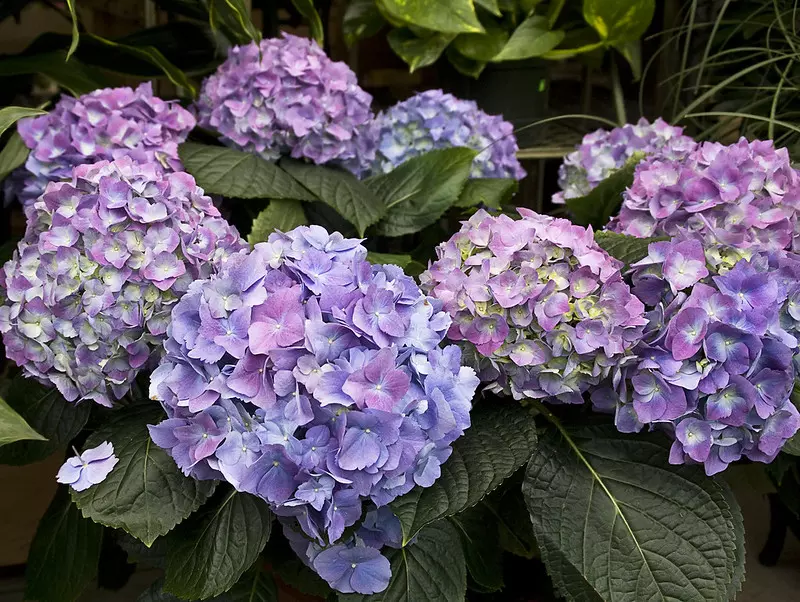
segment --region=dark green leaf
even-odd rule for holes
[[[386,554],[390,561],[392,573],[391,581],[385,591],[371,596],[353,595],[338,595],[341,602],[463,602],[466,594],[466,572],[465,561],[457,530],[447,521],[440,521],[427,527],[419,533],[415,542],[401,549],[391,549]]]
[[[129,563],[134,563],[156,568],[163,569],[166,564],[167,538],[163,537],[157,538],[151,546],[147,546],[139,540],[135,538],[123,531],[115,531],[116,543],[125,551]]]
[[[208,13],[203,0],[154,0],[154,4],[166,12],[188,17],[198,20],[208,20]]]
[[[495,494],[482,502],[493,516],[497,523],[499,540],[499,545],[509,553],[529,559],[535,557],[537,550],[529,515],[518,485],[505,491],[499,491],[502,495],[495,497]]]
[[[453,34],[433,34],[426,37],[418,37],[408,28],[399,28],[391,31],[387,37],[389,43],[393,51],[409,65],[409,71],[413,73],[416,69],[428,66],[436,62],[453,38]]]
[[[62,486],[58,490],[48,509],[40,522],[31,545],[27,563],[25,599],[40,602],[72,602],[77,599],[88,584],[94,580],[97,572],[103,533],[103,527],[83,517],[77,507],[70,502],[67,487]]]
[[[321,48],[324,44],[324,28],[320,17],[314,6],[313,0],[292,0],[292,4],[305,19],[308,22],[312,37],[316,41]]]
[[[469,576],[474,583],[473,588],[483,592],[494,592],[502,589],[504,585],[502,567],[502,550],[499,545],[498,530],[498,525],[490,511],[482,503],[453,516],[449,519],[457,529],[461,540]]]
[[[416,232],[435,222],[458,200],[468,178],[477,151],[468,148],[457,147],[431,151],[423,155],[410,159],[390,172],[367,179],[363,183],[385,204],[387,211],[376,227],[377,233],[389,236],[398,236]]]
[[[223,147],[187,142],[179,146],[179,155],[186,171],[193,175],[198,185],[208,193],[243,199],[271,199],[316,200],[315,196],[274,163],[265,160],[254,154]]]
[[[250,17],[249,10],[245,4],[244,0],[208,0],[209,21],[212,29],[221,29],[228,35],[234,36],[231,41],[239,43],[247,43],[251,41],[258,43],[261,39],[261,33],[255,26]]]
[[[509,39],[509,35],[507,31],[501,27],[497,26],[491,27],[487,27],[485,33],[471,33],[459,34],[453,42],[455,49],[462,55],[472,60],[480,62],[485,62],[491,60],[502,51]]]
[[[289,159],[283,159],[280,164],[286,171],[319,199],[334,209],[357,228],[359,236],[363,236],[366,229],[384,216],[386,209],[384,202],[373,193],[370,189],[348,172],[334,168],[304,163]]]
[[[483,8],[496,16],[501,16],[501,12],[497,0],[474,0],[474,4]]]
[[[111,442],[119,462],[103,482],[81,492],[73,492],[73,499],[86,517],[107,526],[124,530],[149,546],[159,537],[167,533],[196,510],[213,493],[216,482],[199,481],[183,475],[171,457],[150,439],[147,424],[157,424],[164,416],[160,406],[145,404],[120,410],[116,416],[88,438],[85,447],[92,448],[104,441]]]
[[[71,43],[68,52],[67,50],[66,60],[69,60],[77,49],[80,38],[78,18],[75,8],[75,0],[66,0],[66,2],[70,15],[72,23]]]
[[[119,84],[120,80],[107,74],[100,73],[97,69],[93,69],[82,63],[74,57],[66,62],[66,51],[54,51],[31,55],[14,56],[0,59],[0,76],[26,75],[39,73],[48,77],[75,96],[87,93],[99,88],[112,87]]]
[[[487,62],[483,61],[477,61],[468,58],[461,54],[455,47],[451,45],[446,49],[446,56],[455,69],[462,74],[477,79],[486,67]]]
[[[661,241],[668,240],[668,237],[661,237],[639,238],[619,233],[602,230],[595,232],[595,240],[599,246],[613,257],[621,261],[627,266],[640,260],[647,256],[649,244]]]
[[[734,582],[743,560],[737,552],[743,534],[725,487],[695,466],[673,466],[668,463],[669,444],[663,437],[623,436],[611,426],[570,431],[550,429],[542,438],[528,466],[523,488],[540,552],[555,586],[569,600],[686,600],[715,602],[729,599],[737,586]]]
[[[441,477],[429,488],[416,488],[392,502],[390,506],[402,524],[404,542],[408,543],[425,526],[441,518],[454,515],[476,504],[527,461],[536,446],[536,427],[533,416],[529,411],[517,404],[480,405],[472,413],[472,426],[453,445],[453,453],[442,467]]]
[[[228,591],[255,562],[269,538],[273,516],[265,501],[248,494],[231,491],[218,505],[202,515],[194,518],[170,535],[170,544],[165,575],[164,590],[177,596],[191,600],[208,598]]]
[[[16,442],[26,440],[31,440],[46,441],[46,438],[38,433],[28,425],[29,424],[0,397],[0,447]]]
[[[10,127],[15,124],[18,120],[29,117],[33,117],[47,113],[41,109],[13,106],[8,106],[0,109],[0,136]]]
[[[48,388],[31,379],[20,376],[15,377],[6,395],[6,400],[10,406],[22,416],[30,426],[45,437],[48,441],[23,441],[0,448],[0,464],[22,465],[42,460],[60,448],[64,448],[81,430],[87,422],[91,409],[91,402],[75,403],[67,402],[55,388]]]
[[[265,572],[255,565],[251,570],[246,572],[230,591],[209,599],[210,602],[278,602],[278,593],[274,580],[271,575]],[[137,602],[182,602],[182,598],[177,597],[163,590],[164,581],[162,577],[152,584],[144,593],[140,595]]]
[[[390,18],[405,23],[434,31],[453,34],[475,32],[480,32],[484,30],[476,15],[472,0],[376,0],[380,9]]]
[[[252,245],[262,242],[266,242],[270,234],[277,230],[285,232],[308,223],[301,203],[294,200],[272,200],[268,206],[254,219],[247,241]]]
[[[367,253],[367,261],[373,264],[380,265],[388,264],[395,265],[403,269],[414,260],[410,255],[390,254],[371,252]]]
[[[623,2],[604,0],[583,0],[583,13],[585,21],[598,32],[601,38],[612,44],[617,44],[637,40],[645,33],[653,17],[655,9],[655,0],[628,0]]]
[[[623,192],[630,186],[633,181],[635,168],[645,154],[636,152],[624,166],[599,183],[594,189],[584,196],[565,200],[566,204],[572,216],[575,223],[586,226],[590,225],[596,228],[603,228],[621,205]]]
[[[0,152],[0,182],[10,175],[11,172],[25,163],[30,152],[19,134],[15,130],[10,136],[6,144]]]
[[[374,0],[351,0],[347,5],[343,20],[343,31],[346,43],[349,47],[356,43],[359,39],[366,38],[376,35],[386,22],[378,9]]]
[[[634,77],[634,80],[637,81],[641,78],[642,72],[641,43],[639,39],[620,43],[615,46],[620,53],[626,60],[630,66]]]
[[[565,32],[561,30],[551,31],[547,19],[542,16],[535,15],[526,19],[516,28],[505,46],[491,61],[495,62],[526,59],[543,55],[558,46],[564,38]]]
[[[498,209],[504,204],[508,203],[518,189],[518,182],[512,178],[470,178],[465,185],[455,206],[460,207],[474,207],[480,205],[492,208]]]
[[[310,568],[306,565],[295,555],[288,548],[281,558],[272,558],[272,568],[279,579],[291,587],[310,596],[326,599],[331,592],[330,586]]]

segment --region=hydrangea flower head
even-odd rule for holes
[[[266,159],[273,160],[285,155],[319,164],[333,163],[346,168],[358,175],[368,167],[375,155],[375,138],[370,95],[359,87],[355,75],[345,63],[331,61],[314,41],[284,33],[281,37],[232,48],[226,61],[204,83],[195,108],[200,126],[216,129],[225,144],[260,155]]]
[[[448,334],[451,340],[460,341],[479,364],[481,378],[491,390],[513,395],[515,399],[544,398],[565,403],[583,403],[582,394],[601,381],[618,362],[623,361],[640,336],[644,323],[643,306],[623,281],[619,271],[622,265],[597,246],[591,230],[574,225],[567,220],[547,217],[520,208],[523,218],[516,221],[505,215],[494,217],[480,209],[449,241],[437,247],[438,260],[421,277],[424,289],[441,301],[454,320]]]
[[[43,384],[55,385],[68,401],[91,399],[106,406],[126,394],[135,375],[162,345],[172,307],[195,279],[208,276],[214,264],[246,246],[237,233],[224,219],[189,174],[182,172],[163,174],[152,164],[140,165],[125,157],[113,162],[104,161],[75,168],[71,182],[50,183],[41,198],[31,206],[28,231],[0,276],[0,325],[7,356]]]
[[[786,440],[800,428],[800,416],[789,398],[797,371],[793,361],[800,338],[800,324],[793,315],[800,292],[800,257],[786,252],[762,253],[737,261],[731,269],[709,271],[707,258],[715,255],[694,239],[675,239],[651,244],[648,256],[633,266],[633,291],[647,307],[648,325],[641,343],[634,350],[637,361],[621,368],[614,377],[615,387],[597,390],[592,398],[597,409],[615,411],[617,427],[624,432],[636,432],[646,425],[662,427],[675,436],[670,459],[671,463],[703,463],[709,476],[724,470],[728,464],[745,456],[754,461],[771,462]]]
[[[95,90],[78,98],[63,96],[49,114],[20,120],[18,130],[24,142],[31,151],[24,167],[19,169],[12,181],[12,189],[27,208],[42,194],[48,182],[70,181],[73,167],[105,160],[112,160],[127,156],[141,163],[152,164],[166,171],[181,171],[182,167],[178,155],[178,145],[183,142],[196,123],[192,114],[175,102],[165,101],[153,95],[151,83],[147,82],[138,86],[135,90],[127,87]]]
[[[516,156],[518,148],[512,125],[500,116],[489,115],[480,110],[475,102],[459,99],[440,90],[430,90],[418,94],[391,107],[376,118],[379,128],[378,148],[373,172],[386,173],[408,160],[432,150],[453,147],[468,147],[480,152],[473,162],[471,177],[523,179],[526,174]]]
[[[62,466],[57,475],[57,482],[68,485],[76,491],[80,492],[104,481],[118,462],[118,458],[114,454],[113,444],[104,441],[102,444],[94,448],[86,450],[81,454],[76,451],[76,456],[68,459]]]
[[[800,207],[800,175],[792,168],[786,148],[775,149],[771,141],[748,141],[742,137],[737,143],[727,146],[706,141],[684,158],[653,157],[637,165],[633,183],[623,196],[623,204],[618,217],[611,222],[608,229],[639,237],[666,235],[698,238],[709,248],[717,248],[721,245],[741,251],[773,251],[798,247],[793,242],[798,221],[797,212]]]
[[[439,347],[451,322],[438,301],[422,294],[414,282],[395,266],[373,266],[366,262],[366,249],[356,241],[313,225],[274,235],[250,251],[231,256],[217,275],[196,283],[174,308],[163,360],[151,377],[151,397],[160,400],[169,417],[149,430],[156,444],[168,450],[184,473],[202,479],[225,479],[237,488],[267,500],[288,529],[297,531],[300,556],[340,591],[375,592],[388,585],[387,565],[365,546],[378,549],[386,542],[377,534],[394,529],[396,518],[389,512],[371,525],[365,520],[357,540],[342,534],[369,510],[378,510],[416,485],[428,487],[440,476],[440,465],[451,455],[451,444],[470,425],[471,400],[479,382],[473,370],[462,365],[458,346]],[[358,550],[324,552],[317,567],[316,553],[336,545]]]
[[[576,150],[566,156],[559,170],[559,185],[562,190],[554,195],[552,201],[557,204],[564,203],[566,199],[584,196],[615,171],[621,168],[637,151],[667,159],[680,159],[697,146],[690,137],[682,135],[683,128],[671,126],[658,117],[651,125],[644,117],[635,124],[629,124],[609,130],[599,129],[585,136]]]

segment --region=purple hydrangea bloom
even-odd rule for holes
[[[737,143],[727,146],[706,141],[685,157],[652,157],[637,165],[632,186],[623,194],[623,204],[619,214],[608,226],[610,230],[639,237],[669,235],[696,238],[716,252],[724,251],[724,247],[751,252],[796,249],[797,212],[800,207],[800,175],[791,165],[787,149],[775,149],[771,141],[748,141],[743,137]],[[722,258],[710,257],[713,266]]]
[[[24,142],[31,151],[24,167],[19,169],[10,180],[11,191],[28,207],[43,193],[48,182],[70,181],[73,167],[105,160],[113,160],[127,156],[140,163],[152,164],[166,171],[181,171],[182,167],[178,155],[178,145],[183,142],[196,123],[193,115],[175,102],[163,100],[153,95],[151,83],[147,82],[138,86],[135,90],[127,87],[97,90],[77,98],[63,96],[48,115],[20,120],[18,130]]]
[[[118,458],[114,454],[113,445],[108,442],[104,442],[95,448],[85,450],[81,455],[76,451],[76,456],[68,459],[62,466],[57,474],[57,482],[68,485],[76,491],[82,491],[105,480],[109,474],[118,462]]]
[[[562,204],[567,199],[585,196],[603,180],[622,167],[637,151],[663,159],[681,159],[694,149],[696,144],[691,138],[682,134],[683,128],[671,126],[659,117],[651,124],[643,117],[635,124],[629,124],[609,130],[599,129],[585,136],[573,152],[566,156],[559,170],[559,185],[561,190],[552,197],[552,203]]]
[[[225,479],[238,489],[264,498],[289,528],[303,533],[297,546],[315,545],[326,551],[318,567],[305,557],[339,591],[370,593],[386,587],[388,566],[377,553],[376,533],[395,532],[393,514],[382,514],[359,543],[341,540],[346,529],[360,520],[366,508],[381,508],[416,485],[428,486],[441,475],[440,465],[450,456],[452,443],[469,426],[471,401],[479,381],[472,369],[462,366],[459,347],[438,348],[451,322],[438,300],[423,295],[412,279],[395,266],[371,266],[360,243],[314,225],[274,235],[251,251],[233,255],[211,279],[195,282],[173,309],[165,356],[151,378],[151,396],[161,401],[169,418],[149,429],[156,444],[168,450],[184,473],[198,478]],[[364,551],[361,544],[368,539],[375,551]],[[358,550],[345,552],[339,545]]]
[[[526,209],[519,209],[524,219],[514,220],[504,215],[493,217],[481,209],[448,241],[437,248],[438,259],[421,277],[424,289],[441,301],[454,320],[448,334],[451,340],[460,341],[469,356],[477,362],[481,378],[491,390],[513,395],[515,399],[544,398],[565,403],[583,403],[582,394],[605,378],[614,366],[625,360],[641,335],[644,324],[643,306],[623,281],[619,271],[622,265],[595,244],[592,231],[572,224],[567,220],[542,216]]]
[[[127,156],[113,162],[104,161],[75,168],[71,182],[50,183],[41,198],[31,206],[28,231],[0,276],[0,325],[7,357],[44,384],[55,385],[68,401],[91,399],[107,407],[125,394],[138,371],[144,369],[163,342],[172,308],[194,279],[208,277],[215,263],[246,246],[189,174],[181,172],[163,174],[153,165],[139,165]]]
[[[616,370],[612,384],[595,392],[592,399],[597,410],[615,411],[617,427],[624,432],[636,432],[645,425],[666,430],[675,436],[670,457],[672,463],[702,463],[709,476],[725,469],[728,464],[743,457],[762,462],[771,462],[787,439],[800,428],[800,415],[789,398],[797,369],[793,361],[800,339],[800,325],[793,316],[793,301],[800,292],[800,257],[784,251],[755,254],[739,259],[730,269],[725,262],[710,272],[706,266],[722,253],[712,248],[704,249],[699,240],[681,238],[650,244],[648,257],[634,265],[632,273],[633,291],[645,304],[649,321],[641,343],[633,350],[637,360]]]
[[[343,167],[358,175],[368,168],[375,156],[375,129],[371,108],[372,97],[359,87],[356,76],[345,63],[331,61],[314,41],[284,33],[282,37],[232,48],[226,61],[204,83],[195,108],[200,126],[216,129],[225,144],[274,160],[285,154],[319,164],[332,163]]]
[[[523,179],[526,174],[516,156],[518,147],[512,124],[499,116],[489,115],[480,110],[475,102],[459,99],[440,90],[430,90],[418,94],[391,107],[376,118],[379,129],[377,156],[373,168],[373,173],[387,173],[407,160],[433,150],[454,147],[466,147],[481,151],[473,162],[471,177]]]

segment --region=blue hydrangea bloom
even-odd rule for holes
[[[94,448],[86,450],[81,454],[76,451],[76,456],[68,459],[62,466],[57,474],[57,482],[68,485],[76,491],[83,491],[94,485],[102,483],[119,461],[114,454],[113,444],[104,441],[102,444]]]
[[[479,381],[472,369],[462,366],[458,346],[438,347],[451,323],[438,301],[422,294],[412,279],[395,266],[371,266],[359,241],[313,226],[275,234],[249,252],[234,255],[208,280],[195,282],[173,309],[164,356],[151,378],[151,397],[160,400],[169,418],[150,428],[152,440],[170,453],[184,473],[199,479],[220,479],[266,500],[290,528],[300,529],[306,542],[325,548],[336,544],[362,546],[381,541],[382,525],[369,524],[369,533],[355,542],[341,541],[345,530],[361,518],[366,507],[381,508],[416,485],[429,487],[440,475],[440,465],[450,456],[452,443],[470,424],[471,401]],[[385,576],[384,565],[373,552],[328,553],[318,572],[342,591],[376,592],[375,575]],[[344,570],[340,559],[349,557],[358,567]]]
[[[480,110],[475,102],[459,99],[440,90],[430,90],[416,95],[391,107],[376,118],[379,129],[378,147],[373,172],[378,173],[387,173],[407,160],[435,149],[455,147],[466,147],[481,151],[474,161],[471,176],[478,178],[513,178],[520,181],[526,174],[516,156],[518,147],[512,124],[503,120],[502,116],[489,115]]]
[[[271,161],[285,155],[319,164],[333,163],[360,175],[370,164],[375,157],[375,137],[370,95],[359,87],[356,76],[345,63],[331,61],[314,41],[284,33],[282,37],[232,48],[226,61],[204,81],[195,109],[200,126],[216,130],[225,144],[260,155]]]

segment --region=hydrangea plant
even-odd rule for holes
[[[453,147],[466,147],[481,151],[474,160],[472,168],[472,178],[512,178],[520,181],[526,174],[516,156],[518,148],[511,123],[503,120],[502,116],[489,115],[480,110],[475,102],[459,99],[440,90],[430,90],[418,94],[393,106],[375,118],[379,128],[377,150],[373,171],[377,173],[387,173],[404,162],[432,150]]]
[[[218,274],[193,284],[173,310],[164,357],[151,379],[151,396],[161,401],[169,418],[149,429],[153,440],[170,453],[184,473],[199,479],[219,479],[268,501],[290,532],[300,530],[304,536],[294,544],[301,558],[341,592],[371,593],[384,589],[389,581],[388,561],[379,558],[378,548],[395,540],[379,533],[398,533],[400,523],[383,507],[415,486],[428,487],[440,476],[440,466],[451,454],[451,444],[469,426],[471,401],[479,380],[472,369],[463,366],[458,346],[438,347],[451,323],[440,302],[422,294],[412,279],[395,266],[373,266],[365,261],[366,249],[356,241],[314,226],[270,235],[268,242],[229,258]],[[377,512],[354,533],[344,534],[366,511]],[[375,564],[375,568],[357,569],[362,562]]]
[[[599,129],[585,136],[574,152],[567,155],[559,169],[559,185],[561,190],[552,197],[552,203],[561,204],[567,199],[585,196],[601,182],[623,166],[636,152],[641,152],[668,160],[678,160],[694,149],[696,144],[691,138],[682,134],[683,128],[671,126],[660,118],[651,123],[643,117],[635,124],[629,124],[610,130]]]
[[[598,409],[616,411],[616,426],[623,432],[636,432],[646,424],[667,430],[674,438],[670,459],[671,463],[702,462],[708,475],[716,474],[741,458],[770,463],[786,441],[800,428],[800,415],[789,398],[796,374],[792,357],[798,347],[798,300],[800,296],[800,258],[790,253],[750,254],[745,252],[732,268],[709,272],[709,258],[715,252],[705,251],[699,240],[675,239],[650,244],[648,257],[633,265],[633,292],[646,305],[648,322],[642,342],[635,349],[636,361],[622,368],[616,386],[596,391],[591,400]]]
[[[74,167],[103,160],[113,160],[127,156],[138,162],[154,165],[167,171],[178,171],[182,169],[178,154],[178,145],[183,142],[196,123],[192,114],[173,101],[165,101],[153,95],[152,84],[146,81],[134,89],[125,87],[96,90],[77,98],[63,95],[52,111],[45,115],[20,120],[18,130],[30,153],[24,167],[19,169],[9,181],[10,193],[17,195],[27,208],[43,193],[48,182],[70,181]]]
[[[375,155],[375,130],[371,108],[371,96],[359,87],[355,75],[345,63],[330,60],[314,41],[284,33],[282,37],[231,48],[227,59],[204,83],[195,108],[200,126],[217,130],[225,144],[274,160],[285,155],[319,164],[337,164],[359,175],[371,164]]]
[[[480,368],[479,374],[490,390],[510,394],[517,399],[533,398],[564,403],[583,403],[583,393],[606,377],[615,366],[625,361],[646,323],[643,306],[619,275],[622,265],[595,244],[592,231],[565,220],[546,217],[525,209],[519,209],[523,219],[515,220],[505,215],[494,217],[482,210],[473,215],[451,239],[437,248],[438,259],[421,277],[424,289],[441,301],[454,320],[447,335],[451,340],[461,341]]]
[[[58,389],[67,401],[91,400],[109,406],[127,392],[136,374],[142,370],[160,347],[170,320],[170,310],[194,280],[208,276],[214,265],[245,244],[186,172],[164,174],[153,164],[140,165],[125,157],[112,162],[104,161],[75,168],[71,182],[49,183],[44,194],[31,207],[27,233],[0,276],[0,325],[7,356],[31,376]]]

